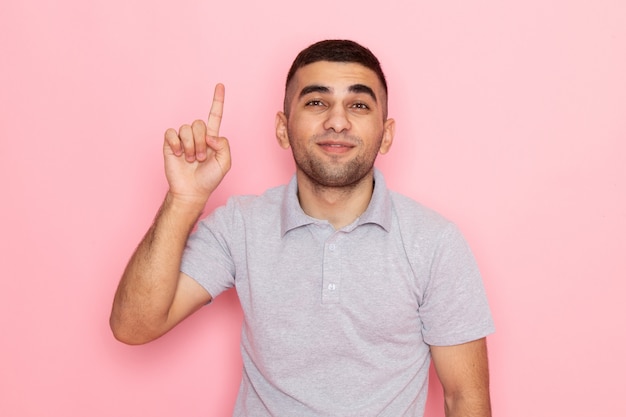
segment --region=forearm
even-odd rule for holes
[[[463,395],[445,395],[445,417],[491,417],[491,410],[489,394],[488,390],[482,390]]]
[[[491,417],[489,386],[489,377],[487,347],[485,337],[477,340],[459,345],[447,346],[431,346],[433,362],[444,391],[445,409],[445,417]]]
[[[204,206],[179,201],[174,199],[168,194],[155,219],[153,224],[146,234],[128,263],[120,282],[115,296],[110,320],[110,324],[116,338],[127,343],[133,344],[146,342],[158,337],[168,330],[168,316],[176,291],[180,274],[180,265],[186,241]]]

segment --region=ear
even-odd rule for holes
[[[389,150],[393,142],[394,137],[395,133],[395,119],[387,119],[384,123],[383,136],[379,152],[382,154],[386,154]]]
[[[278,112],[276,116],[275,124],[276,132],[276,137],[279,145],[284,149],[288,149],[290,146],[288,133],[287,126],[287,116],[282,112]]]

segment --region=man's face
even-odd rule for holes
[[[355,185],[371,172],[378,152],[386,153],[391,145],[395,125],[392,119],[385,120],[386,96],[382,85],[373,71],[359,64],[321,61],[299,68],[287,89],[288,101],[288,114],[281,113],[277,115],[277,137],[281,146],[285,148],[291,147],[299,176],[315,185],[326,187],[349,187]]]

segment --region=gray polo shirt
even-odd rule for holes
[[[270,189],[260,196],[233,197],[201,223],[188,242],[181,270],[196,280],[214,297],[230,287],[236,287],[244,314],[241,341],[243,375],[234,415],[255,417],[268,416],[422,416],[426,400],[430,359],[429,345],[455,345],[481,338],[493,332],[493,324],[479,272],[470,250],[456,227],[439,215],[408,198],[387,189],[382,174],[375,170],[375,188],[368,209],[352,224],[336,231],[328,222],[308,217],[299,206],[295,176],[288,185]]]

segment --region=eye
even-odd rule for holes
[[[352,105],[353,108],[363,110],[369,110],[370,108],[368,105],[362,102],[357,102]]]
[[[320,100],[310,100],[305,103],[305,106],[312,106],[310,107],[317,106],[322,106],[325,104]]]

